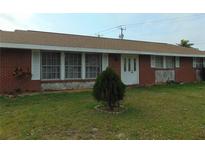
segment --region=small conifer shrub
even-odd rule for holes
[[[204,81],[205,81],[205,68],[203,68],[205,67],[201,68],[200,72],[201,80]]]
[[[109,67],[99,75],[98,76],[95,83],[93,90],[93,94],[95,99],[100,102],[104,102],[104,106],[105,104],[112,112],[114,109],[115,108],[119,108],[120,106],[119,102],[121,101],[119,100],[123,100],[124,95],[125,91],[125,86],[122,82],[118,75],[110,68]]]

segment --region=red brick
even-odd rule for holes
[[[121,55],[119,54],[109,54],[109,67],[113,69],[120,77],[121,75]]]
[[[192,66],[192,58],[185,57],[181,57],[180,60],[180,68],[176,69],[176,81],[179,82],[192,82],[196,81],[196,71]]]
[[[15,49],[0,49],[0,93],[9,92],[13,91],[13,90],[18,88],[21,87],[23,91],[40,91],[41,89],[41,81],[39,80],[35,81],[29,80],[20,81],[14,78],[12,74],[16,67],[20,66],[23,70],[27,70],[31,71],[31,50]],[[150,67],[150,56],[146,55],[139,55],[139,84],[142,86],[147,85],[151,85],[155,84],[155,69]],[[185,57],[181,57],[180,60],[180,68],[176,68],[175,71],[175,77],[177,82],[192,82],[196,81],[196,72],[194,68],[192,68],[192,58]],[[111,67],[120,77],[121,75],[121,55],[119,54],[109,54],[109,67]],[[53,81],[51,82],[55,82],[57,81]],[[63,81],[64,82],[67,80]]]
[[[150,56],[142,55],[140,55],[139,58],[139,83],[141,86],[148,85],[153,85],[155,82],[155,71],[152,67],[151,69],[151,63],[150,65],[151,59],[150,61]]]
[[[17,68],[15,67],[20,67],[25,71],[29,70],[30,72],[31,70],[31,50],[13,49],[1,49],[1,54],[0,67],[1,65],[0,74],[0,91],[4,93],[5,92],[10,92],[21,87],[22,90],[25,91],[39,91],[40,89],[40,81],[24,80],[17,80],[13,75],[13,71]]]
[[[178,82],[183,82],[187,83],[196,81],[196,71],[192,66],[192,58],[190,57],[181,57],[180,60],[180,68],[175,68],[175,80]],[[139,77],[140,85],[150,85],[155,84],[155,69],[153,68],[151,68],[151,63],[150,65],[151,59],[150,61],[151,56],[141,56],[140,54],[139,59]]]

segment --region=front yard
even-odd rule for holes
[[[124,102],[127,109],[126,111],[118,115],[112,115],[110,114],[97,112],[94,108],[98,103],[93,99],[91,91],[83,92],[69,92],[59,93],[41,94],[30,96],[18,97],[15,99],[4,97],[0,97],[0,139],[205,139],[205,83],[199,83],[197,84],[176,85],[162,86],[157,86],[146,88],[131,88],[127,89],[126,96]]]

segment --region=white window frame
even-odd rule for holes
[[[81,70],[81,75],[82,79],[85,79],[85,69],[86,71],[85,64],[85,53],[82,53],[81,56],[82,60],[81,58],[81,65],[82,63]]]
[[[174,69],[176,67],[176,63],[175,60],[176,62],[175,57],[170,56],[166,56],[165,58],[164,56],[164,60],[165,68],[168,69]],[[173,60],[172,63],[173,66],[169,67],[171,66],[168,66],[168,61],[169,63],[168,58],[173,58],[170,60]]]
[[[173,67],[167,67],[167,59],[168,57],[172,57],[173,56],[151,56],[150,61],[151,59],[150,66],[151,64],[151,68],[160,69],[173,69],[181,67],[180,66],[180,61],[179,57],[173,57],[174,58],[173,63]],[[162,62],[162,67],[158,67],[157,64],[157,57],[161,57],[163,59]]]
[[[162,56],[155,56],[155,68],[160,69],[166,68],[165,67],[165,58]],[[160,58],[158,57],[162,58],[162,66],[161,67],[157,66],[157,58]]]
[[[64,73],[65,71],[64,75],[65,73],[64,79],[67,80],[81,80],[82,78],[82,53],[78,53],[66,52],[64,58],[64,62],[65,60],[64,65]],[[80,75],[81,74],[79,78],[72,78],[66,77],[66,66],[67,66],[65,62],[66,62],[66,54],[71,54],[72,56],[72,54],[76,55],[80,55],[80,61],[81,61],[80,65],[71,65],[75,67],[76,66],[77,67],[81,67],[80,71]]]
[[[96,79],[96,77],[92,78],[86,78],[86,55],[93,54],[95,54],[99,56],[99,72],[100,74],[103,70],[103,64],[105,66],[104,69],[108,66],[108,54],[106,54],[103,58],[103,54],[97,53],[84,53],[74,52],[70,52],[58,51],[60,52],[53,51],[39,50],[40,60],[40,65],[39,63],[40,71],[40,78],[38,78],[42,81],[50,81],[67,80],[79,80],[92,79]],[[59,53],[60,55],[60,76],[59,78],[47,79],[43,78],[43,72],[42,58],[42,54],[44,54],[45,53]],[[81,54],[81,77],[79,78],[66,78],[65,65],[65,58],[67,57],[64,55],[68,53],[73,54]]]
[[[96,53],[86,53],[85,56],[85,66],[84,64],[85,68],[85,79],[96,79],[97,77],[97,76],[93,78],[91,77],[86,77],[86,72],[87,74],[86,69],[87,66],[86,65],[86,56],[89,55],[94,55],[92,54],[100,56],[99,57],[99,61],[100,59],[99,63],[99,67],[100,71],[99,69],[99,75],[102,71],[102,54]],[[94,68],[96,66],[94,65],[93,65]],[[92,67],[92,66],[91,64],[90,67]]]
[[[109,63],[108,54],[103,53],[102,56],[102,71],[106,70],[107,66],[108,68]]]
[[[60,76],[61,80],[64,80],[65,78],[65,53],[63,52],[61,52],[61,57],[60,61],[61,59],[60,63],[61,65],[60,70]]]
[[[175,66],[176,68],[180,68],[180,57],[175,57]]]
[[[193,58],[193,68],[199,69],[204,67],[205,65],[205,63],[204,58],[194,57]],[[196,66],[199,65],[198,64],[202,66],[200,67]],[[200,59],[201,64],[197,62],[199,62],[199,61]]]
[[[50,81],[61,80],[61,53],[59,52],[45,51],[41,51],[40,58],[40,63],[41,61],[40,67],[41,65],[40,70],[41,68],[40,74],[41,72],[40,77],[43,82],[44,81]],[[43,78],[43,69],[42,58],[43,54],[45,54],[46,53],[55,53],[56,55],[56,53],[60,54],[60,63],[59,68],[60,66],[59,78],[50,78],[52,79]]]
[[[40,50],[32,50],[31,66],[31,73],[32,75],[31,80],[40,80],[41,78],[41,64],[40,66],[41,62],[41,60],[40,56],[41,58]]]
[[[123,59],[123,69],[125,73],[127,70],[127,58],[125,56]]]

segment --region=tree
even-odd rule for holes
[[[179,45],[178,43],[177,45],[184,47],[191,48],[194,44],[193,43],[189,43],[189,40],[182,39]]]
[[[122,82],[118,75],[110,68],[108,68],[100,74],[97,78],[93,89],[93,94],[96,100],[99,101],[103,101],[108,108],[112,111],[113,111],[115,107],[119,107],[120,106],[119,101],[123,99],[125,91],[125,86]]]

